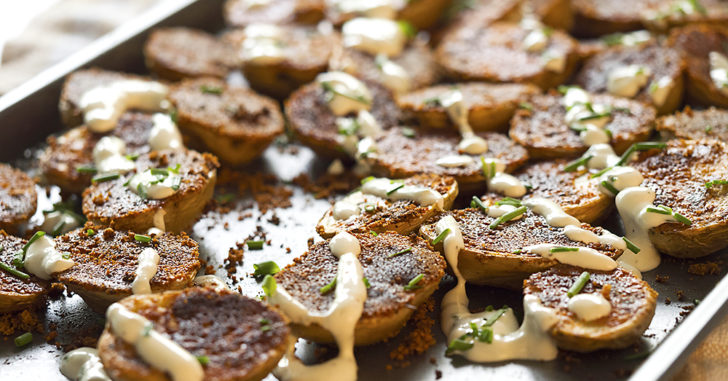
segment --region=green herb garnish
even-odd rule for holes
[[[196,356],[196,358],[198,361],[202,366],[206,366],[209,362],[209,357],[204,355],[200,355],[202,356]]]
[[[97,171],[95,167],[87,165],[82,165],[84,166],[79,166],[76,168],[77,172],[82,173],[95,174]]]
[[[505,197],[495,203],[498,206],[504,205],[508,205],[516,207],[518,207],[522,206],[522,204],[521,200],[510,197]]]
[[[366,288],[368,289],[372,286],[371,285],[367,278],[365,277],[364,276],[362,280]]]
[[[324,295],[330,292],[335,288],[336,284],[336,278],[334,278],[331,282],[324,286],[320,288],[320,294],[323,295]]]
[[[402,135],[408,138],[415,138],[416,136],[416,132],[413,128],[407,127],[403,127],[399,130],[401,130]]]
[[[394,253],[388,255],[388,258],[390,258],[398,256],[412,251],[412,248],[410,247],[407,248]]]
[[[277,285],[274,277],[270,275],[266,275],[264,278],[261,286],[264,292],[267,297],[270,297],[275,293]]]
[[[580,249],[579,248],[573,247],[554,247],[549,250],[550,253],[567,252],[576,252]]]
[[[393,188],[386,192],[387,197],[388,196],[400,189],[401,189],[405,186],[404,183],[401,183],[399,184]]]
[[[605,180],[601,182],[602,187],[603,187],[608,190],[608,191],[614,195],[616,195],[620,192],[619,191],[612,183]]]
[[[586,166],[588,163],[593,157],[593,155],[588,155],[569,163],[564,167],[563,166],[563,171],[567,172],[571,172],[575,171],[581,166]]]
[[[262,250],[264,245],[264,241],[262,240],[247,240],[245,243],[247,246],[249,250]]]
[[[482,201],[479,197],[475,196],[473,196],[471,200],[470,207],[472,208],[481,209],[486,212],[487,212],[488,208]]]
[[[223,93],[223,88],[218,86],[202,85],[201,84],[200,89],[202,93],[219,95]]]
[[[266,275],[273,275],[279,272],[280,270],[279,266],[273,261],[268,261],[260,263],[253,264],[254,271],[253,275],[257,278],[262,278]]]
[[[518,208],[503,215],[499,217],[489,225],[489,229],[494,229],[501,224],[509,221],[525,213],[527,209],[525,205]]]
[[[409,291],[415,290],[420,288],[423,287],[417,284],[424,278],[424,274],[419,274],[414,278],[406,285],[404,286],[404,290]]]
[[[433,246],[438,244],[439,243],[449,234],[451,230],[448,228],[447,228],[441,232],[431,243]]]
[[[728,180],[713,180],[705,183],[705,187],[709,189],[710,188],[714,186],[724,185],[728,185]]]
[[[152,238],[150,236],[138,234],[135,234],[134,237],[135,240],[139,242],[146,243],[147,243],[151,242]]]
[[[573,285],[569,289],[567,292],[567,296],[570,298],[580,293],[583,288],[589,280],[590,276],[590,272],[584,271],[577,279]]]
[[[105,174],[96,176],[92,178],[92,183],[100,183],[115,180],[120,178],[120,174],[116,173],[113,173],[109,174]]]
[[[622,238],[626,244],[627,249],[628,249],[635,254],[639,253],[641,250],[631,241],[626,237],[622,237]]]
[[[0,262],[0,269],[20,279],[25,280],[29,279],[30,277],[31,276],[14,268],[2,262]]]
[[[19,348],[27,345],[31,343],[33,339],[33,334],[30,332],[26,332],[15,338],[14,341],[15,346]]]

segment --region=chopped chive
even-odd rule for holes
[[[613,133],[610,129],[606,128],[603,129],[603,130],[608,137],[610,141],[611,141],[613,137]]]
[[[587,128],[580,125],[572,124],[573,125],[569,125],[569,129],[579,132],[583,132],[587,130]]]
[[[156,175],[167,176],[169,175],[169,171],[167,169],[161,168],[151,168],[150,171],[152,175]]]
[[[70,259],[70,253],[66,252],[67,253],[63,253],[62,256],[63,259]]]
[[[525,205],[518,208],[499,217],[493,222],[489,226],[490,229],[494,229],[501,224],[509,221],[525,213],[527,209]]]
[[[573,86],[560,85],[557,89],[559,93],[563,94],[561,95],[566,95],[566,94],[572,87]]]
[[[413,128],[407,127],[402,127],[401,130],[402,135],[408,138],[415,138],[416,136],[416,132]]]
[[[404,288],[406,291],[410,291],[415,290],[420,288],[422,287],[417,284],[424,278],[424,274],[419,274],[408,283]]]
[[[196,358],[198,361],[202,366],[206,366],[209,362],[209,357],[204,355],[200,355],[202,356],[196,356]]]
[[[433,107],[437,107],[441,106],[441,100],[438,98],[440,97],[434,97],[423,100],[423,102],[426,106]]]
[[[580,293],[581,291],[588,281],[590,277],[590,272],[584,271],[577,279],[573,285],[569,289],[566,295],[570,298]]]
[[[179,190],[179,189],[181,185],[181,180],[182,180],[180,176],[176,176],[174,177],[173,178],[171,188],[172,189],[175,191]]]
[[[245,242],[249,250],[261,250],[263,249],[264,241],[262,240],[248,240]]]
[[[275,293],[277,285],[274,277],[270,275],[266,275],[264,278],[261,286],[266,296],[270,297]]]
[[[693,302],[693,304],[697,306],[698,305],[703,301],[700,299],[694,299]]]
[[[576,160],[569,163],[565,166],[563,167],[563,171],[567,172],[571,172],[575,171],[581,166],[585,166],[593,157],[593,155],[588,155]]]
[[[139,183],[136,188],[137,193],[141,198],[146,199],[147,199],[147,193],[146,191],[142,185],[142,183]]]
[[[153,324],[150,322],[143,327],[142,332],[142,336],[146,337],[149,336],[153,328]]]
[[[84,166],[79,166],[76,168],[77,172],[82,173],[84,173],[95,174],[97,171],[95,167],[87,165],[82,165]]]
[[[585,121],[599,119],[605,117],[607,117],[611,115],[611,109],[610,111],[606,111],[601,113],[597,113],[579,118],[579,121]]]
[[[513,207],[518,207],[522,206],[522,204],[521,200],[510,197],[504,197],[504,198],[496,202],[497,207],[498,206],[505,205],[515,206]]]
[[[507,307],[502,307],[504,308],[499,309],[496,313],[492,315],[486,320],[485,325],[486,326],[490,327],[491,326],[507,311]]]
[[[401,250],[395,253],[389,254],[388,257],[389,258],[395,257],[412,251],[412,249],[413,248],[409,247],[408,248]]]
[[[266,325],[270,324],[270,320],[269,320],[266,318],[261,318],[259,321],[260,324],[262,325]]]
[[[605,180],[601,182],[601,185],[611,193],[614,195],[616,195],[620,192],[619,191],[612,183]]]
[[[626,237],[622,237],[622,238],[626,244],[627,249],[628,249],[635,254],[639,253],[641,250],[631,241]]]
[[[324,286],[319,289],[321,295],[324,295],[330,292],[335,288],[336,284],[336,278],[334,278],[331,282]]]
[[[137,160],[139,156],[139,154],[128,154],[124,156],[128,159],[128,160],[133,161]]]
[[[324,91],[328,93],[326,98],[327,102],[331,100],[333,95],[338,95],[355,101],[364,104],[369,105],[370,101],[366,99],[362,96],[354,96],[340,92],[333,88],[330,83],[326,82],[322,82],[321,85]]]
[[[23,246],[22,250],[23,254],[25,254],[30,246],[46,234],[44,231],[38,231],[33,235],[27,243]]]
[[[372,235],[376,237],[377,235],[378,237],[378,233],[375,231],[371,230],[370,233]]]
[[[436,245],[442,241],[450,232],[451,230],[448,228],[447,228],[441,232],[432,242],[432,245]]]
[[[471,200],[470,206],[471,208],[482,209],[482,210],[487,212],[488,208],[482,201],[481,199],[476,196],[473,196]]]
[[[14,341],[16,347],[23,347],[31,343],[33,339],[33,334],[30,332],[26,332],[15,338]]]
[[[268,261],[256,264],[253,264],[254,271],[253,275],[257,278],[261,278],[267,275],[273,275],[279,272],[280,270],[279,266],[273,261]]]
[[[177,109],[171,109],[169,115],[170,118],[176,125],[178,121],[178,113]]]
[[[532,111],[533,109],[533,107],[531,103],[527,102],[521,102],[518,107],[521,109],[526,109],[524,110]]]
[[[672,210],[670,208],[663,205],[659,205],[661,206],[653,207],[647,207],[646,210],[647,212],[660,214],[664,215],[668,215],[672,214]]]
[[[663,149],[667,147],[666,143],[658,142],[638,142],[640,143],[635,143],[630,146],[627,151],[626,150],[620,159],[614,166],[620,166],[627,162],[633,153],[639,151],[643,151],[653,149]]]
[[[522,253],[522,249],[518,249],[514,251],[513,254],[520,254]]]
[[[24,253],[21,249],[21,251],[16,252],[12,261],[13,266],[18,269],[23,269],[24,267]]]
[[[62,231],[66,224],[66,222],[62,220],[61,220],[54,226],[52,230],[51,235],[55,237],[56,236],[60,235]]]
[[[10,274],[14,276],[23,280],[27,280],[31,277],[27,274],[9,266],[6,264],[2,262],[0,262],[0,269],[1,269]]]
[[[693,224],[692,223],[691,220],[676,212],[673,212],[673,218],[674,218],[679,222],[681,223],[689,226]]]
[[[361,184],[363,185],[370,181],[375,179],[375,177],[373,176],[369,176],[361,180]]]
[[[402,183],[396,186],[392,189],[386,192],[387,197],[388,196],[400,189],[402,189],[405,185]]]
[[[417,33],[417,29],[414,26],[414,25],[407,21],[403,20],[398,20],[397,23],[400,29],[407,38],[411,38],[415,37]]]
[[[178,174],[180,173],[181,164],[178,163],[174,166],[176,167],[168,167],[167,170],[173,173]]]
[[[371,285],[367,278],[366,277],[362,277],[364,278],[362,279],[364,284],[367,289],[368,289],[372,286]]]
[[[376,205],[372,203],[364,203],[363,206],[364,211],[368,213],[373,213],[376,209]]]
[[[705,183],[705,187],[708,188],[710,188],[714,186],[723,185],[728,185],[728,180],[713,180]]]
[[[215,86],[203,85],[201,86],[200,87],[200,91],[203,93],[219,95],[223,93],[223,88],[218,86]]]
[[[476,337],[480,342],[484,342],[490,344],[492,343],[494,335],[492,328],[488,326],[484,327],[482,327],[478,332]]]
[[[116,173],[112,173],[112,174],[99,175],[92,178],[92,183],[100,183],[118,179],[120,178],[120,174]]]
[[[135,240],[139,242],[145,243],[149,243],[152,239],[150,236],[138,234],[135,234],[134,237]]]
[[[615,167],[607,167],[591,175],[590,178],[595,178],[599,177],[605,173],[613,169]]]
[[[710,133],[712,131],[713,127],[710,125],[706,125],[706,128],[705,126],[704,130],[706,133]]]
[[[576,252],[580,249],[579,248],[573,247],[554,247],[549,250],[550,253],[567,252]]]
[[[455,339],[450,342],[446,351],[446,354],[449,354],[455,351],[465,351],[471,349],[474,345],[472,341],[466,341],[462,339],[458,338],[459,339]]]

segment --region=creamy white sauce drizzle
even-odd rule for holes
[[[403,94],[410,90],[411,86],[411,78],[408,72],[403,67],[389,59],[384,55],[378,55],[376,59],[377,66],[382,74],[382,83],[396,94]]]
[[[407,37],[398,23],[391,20],[379,18],[363,18],[355,18],[343,24],[342,29],[342,33],[343,45],[348,48],[354,48],[374,55],[381,54],[391,57],[399,55],[402,51],[407,41]]]
[[[622,34],[619,38],[619,44],[625,46],[636,46],[644,43],[650,41],[651,35],[649,31],[645,30],[641,30],[633,32]]]
[[[239,53],[241,59],[245,62],[263,65],[281,63],[285,58],[284,44],[285,38],[285,33],[281,27],[271,24],[254,23],[247,26],[244,30],[245,38]]]
[[[293,344],[273,373],[281,380],[318,381],[330,380],[353,381],[357,379],[357,365],[353,350],[356,324],[361,316],[367,295],[366,287],[363,281],[363,270],[358,258],[361,250],[358,240],[349,233],[342,232],[336,235],[330,242],[331,253],[339,259],[334,299],[328,310],[324,312],[310,311],[279,285],[269,299],[269,303],[277,306],[294,322],[306,325],[317,324],[332,334],[339,348],[338,357],[321,364],[307,366],[295,357]]]
[[[582,89],[575,87],[570,87],[562,99],[562,103],[567,111],[565,115],[565,122],[573,129],[580,130],[580,136],[585,145],[590,146],[597,144],[604,144],[610,142],[610,136],[604,128],[611,118],[609,106],[600,104],[592,104],[590,95]]]
[[[496,158],[485,158],[483,161],[485,166],[484,170],[487,174],[487,185],[489,190],[510,197],[521,197],[526,194],[527,190],[524,184],[517,178],[504,172],[506,167],[505,163]]]
[[[111,332],[117,337],[134,346],[141,359],[151,366],[169,374],[173,381],[201,381],[204,376],[204,371],[197,358],[168,337],[158,332],[152,328],[152,322],[140,315],[131,311],[119,303],[114,303],[107,309],[106,316]]]
[[[95,132],[101,133],[110,131],[115,127],[122,113],[131,109],[138,109],[148,111],[164,111],[169,107],[169,103],[166,99],[168,88],[159,82],[131,79],[116,81],[108,85],[97,87],[87,91],[82,95],[79,105],[84,114],[84,120],[89,129]]]
[[[550,48],[545,50],[541,57],[544,64],[544,68],[549,71],[557,73],[560,73],[564,71],[566,67],[566,57],[565,53]]]
[[[488,145],[486,140],[476,135],[473,131],[468,120],[468,115],[469,111],[464,102],[462,91],[455,89],[444,94],[439,97],[439,103],[446,108],[448,115],[452,121],[458,128],[462,139],[458,145],[458,150],[465,153],[473,155],[479,155],[488,151]]]
[[[710,76],[714,84],[718,90],[728,95],[728,57],[716,51],[709,52],[710,72]]]
[[[578,249],[574,251],[559,251],[555,252],[552,250],[562,246],[551,244],[538,244],[525,247],[523,250],[529,252],[537,254],[545,258],[556,260],[561,263],[584,268],[603,271],[609,271],[618,267],[617,262],[605,255],[594,249],[586,247],[568,247],[569,249]]]
[[[522,43],[522,48],[528,52],[541,52],[548,46],[549,42],[551,30],[545,27],[537,18],[527,16],[522,19],[520,24],[523,29],[529,32],[523,40]]]
[[[358,112],[362,110],[371,110],[372,96],[369,90],[363,82],[349,74],[342,72],[328,72],[317,75],[316,81],[324,87],[326,94],[328,105],[334,115],[341,116],[354,112]]]
[[[606,300],[600,292],[586,294],[586,293],[578,294],[570,298],[568,302],[568,309],[576,315],[578,319],[587,322],[596,320],[608,316],[611,311],[611,306],[610,302]]]
[[[73,216],[63,211],[54,211],[52,212],[43,214],[44,217],[43,224],[38,228],[42,231],[49,233],[53,232],[57,227],[61,227],[58,233],[59,235],[64,234],[80,226],[79,221]]]
[[[665,104],[668,96],[672,90],[674,86],[674,82],[672,78],[668,76],[665,76],[656,81],[653,81],[648,90],[648,92],[652,101],[655,106],[660,107]]]
[[[615,196],[612,191],[604,187],[604,182],[611,184],[616,190],[620,191],[630,187],[638,186],[642,183],[644,179],[640,172],[634,168],[629,166],[616,166],[603,174],[598,178],[599,188],[603,193],[611,196]]]
[[[376,152],[376,146],[373,139],[370,143],[360,147],[362,140],[366,138],[374,138],[383,131],[380,124],[372,114],[366,110],[360,110],[355,117],[340,117],[336,119],[336,124],[339,131],[337,138],[343,149],[348,153],[358,158],[369,153]]]
[[[138,255],[138,264],[135,273],[135,277],[132,283],[132,290],[133,294],[148,294],[152,293],[150,282],[156,273],[158,268],[158,264],[160,259],[159,253],[154,248],[146,248]]]
[[[25,255],[24,266],[27,271],[45,280],[51,279],[51,274],[63,271],[73,266],[75,262],[69,259],[63,258],[63,254],[56,250],[54,241],[46,235],[39,238],[28,247]]]
[[[95,348],[86,347],[82,347],[71,351],[66,354],[61,358],[60,367],[61,373],[71,381],[111,381],[110,377],[106,373],[99,357],[98,352]]]
[[[197,277],[193,280],[193,284],[200,287],[210,287],[218,291],[223,290],[231,290],[224,281],[218,277],[214,275],[202,275]]]
[[[596,169],[600,170],[615,165],[620,159],[620,157],[616,155],[612,147],[608,144],[596,144],[589,147],[584,156],[593,156],[587,163],[587,167],[591,169]]]
[[[462,155],[448,155],[440,158],[436,160],[436,164],[440,166],[448,168],[463,167],[467,166],[474,163],[475,161],[472,156]]]
[[[580,222],[574,217],[567,214],[556,204],[552,201],[541,197],[532,197],[523,201],[523,204],[536,213],[544,217],[549,225],[555,227],[564,227],[570,225],[579,226]]]
[[[343,174],[345,170],[343,163],[338,159],[333,160],[327,169],[327,173],[331,175],[337,176]]]
[[[378,197],[394,201],[401,200],[410,200],[422,206],[431,206],[438,210],[443,210],[444,204],[444,198],[440,193],[431,188],[418,185],[405,185],[397,190],[391,191],[403,182],[395,180],[395,181],[385,178],[374,178],[362,185],[361,190],[362,193],[374,195]]]
[[[166,176],[152,174],[152,170],[148,169],[140,173],[135,174],[129,181],[128,188],[135,193],[145,198],[154,199],[163,199],[171,196],[177,192],[175,188],[179,183],[180,179],[180,175],[169,171]]]
[[[609,72],[607,82],[607,91],[611,94],[618,96],[630,98],[634,97],[647,83],[652,73],[651,69],[648,67],[640,65],[626,65],[615,68]]]
[[[243,2],[246,8],[249,9],[257,9],[261,8],[270,4],[273,0],[244,0]]]
[[[152,118],[153,124],[148,141],[152,151],[157,151],[167,149],[178,149],[183,147],[183,143],[181,134],[177,126],[168,114],[155,113]]]
[[[400,0],[335,0],[328,2],[341,12],[343,14],[352,14],[372,18],[393,19],[397,16],[397,11],[404,6],[404,2]]]
[[[94,147],[92,154],[94,165],[98,173],[122,173],[130,171],[135,168],[134,162],[125,156],[126,152],[126,143],[120,138],[113,136],[104,136],[98,141]]]

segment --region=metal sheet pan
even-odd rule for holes
[[[438,309],[431,313],[436,322],[432,329],[438,343],[422,355],[407,359],[411,364],[405,368],[388,356],[410,328],[388,342],[357,349],[361,380],[433,380],[439,375],[444,379],[463,380],[486,379],[613,379],[631,377],[636,380],[666,379],[675,374],[689,354],[728,310],[728,277],[724,277],[725,272],[708,276],[692,276],[687,270],[691,262],[665,258],[659,269],[645,274],[645,279],[660,293],[656,314],[639,347],[620,351],[602,351],[586,355],[562,352],[556,362],[534,362],[519,361],[490,364],[472,364],[457,358],[445,358],[445,339],[439,328]],[[115,31],[20,87],[0,98],[0,160],[7,162],[30,161],[47,135],[63,130],[56,109],[62,81],[68,73],[83,67],[97,66],[105,69],[144,73],[142,45],[150,28],[163,25],[190,26],[216,32],[223,28],[221,13],[222,0],[181,0],[170,8],[156,9]],[[260,287],[248,274],[252,272],[252,264],[273,259],[281,265],[289,263],[306,249],[308,237],[315,237],[314,224],[330,204],[324,200],[317,200],[292,184],[291,207],[261,214],[248,200],[240,200],[232,211],[223,214],[213,211],[207,213],[194,227],[192,236],[200,242],[203,255],[216,269],[227,256],[228,250],[258,228],[263,229],[272,243],[262,251],[246,252],[243,266],[238,267],[237,275],[242,292],[248,295],[259,295]],[[61,351],[37,337],[32,345],[21,350],[15,348],[10,340],[0,340],[0,380],[47,380],[62,379],[57,367]],[[301,172],[314,177],[324,171],[327,164],[309,150],[294,144],[295,148],[273,145],[249,168],[271,173],[286,183]],[[90,311],[77,295],[49,302],[46,323],[56,325],[60,341],[70,343],[78,336],[94,334],[102,328],[103,317]],[[489,304],[515,306],[518,311],[522,300],[519,292],[483,287],[468,287],[474,309]],[[309,361],[315,357],[316,345],[299,342],[298,354]],[[447,277],[434,297],[438,301],[454,282]],[[56,189],[41,199],[43,208],[58,197]],[[699,261],[720,261],[723,254],[717,254]],[[656,283],[657,274],[670,278]],[[689,315],[696,299],[702,301]],[[273,214],[277,215],[280,223],[274,223]],[[678,300],[678,290],[685,296]],[[618,226],[606,226],[619,231]],[[651,353],[643,357],[634,354]]]

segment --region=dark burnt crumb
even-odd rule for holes
[[[670,280],[670,276],[665,274],[657,274],[655,280],[656,282],[661,283],[665,283]]]
[[[693,305],[685,305],[680,307],[683,310],[678,314],[682,317],[686,316],[696,307]]]
[[[672,302],[670,298],[668,297],[666,297],[664,302],[666,306],[667,305],[670,305]]]
[[[307,244],[309,248],[310,247],[314,244],[314,239],[315,238],[311,237],[307,240]]]
[[[688,273],[695,275],[703,276],[708,275],[714,275],[722,272],[722,263],[711,261],[707,261],[709,262],[691,264],[688,268]]]
[[[318,177],[314,180],[307,174],[301,174],[293,179],[293,183],[301,187],[304,191],[313,195],[315,199],[330,198],[339,193],[345,193],[359,185],[361,178],[357,176],[351,171],[346,171],[340,175],[332,175],[327,173]]]
[[[276,208],[286,208],[291,206],[290,198],[293,194],[292,190],[288,187],[281,183],[277,177],[271,174],[255,173],[250,174],[226,168],[219,170],[217,187],[221,190],[223,196],[230,194],[235,195],[251,195],[257,204],[262,214]]]
[[[289,254],[293,251],[292,250],[290,247],[286,247],[285,250],[286,253]]]
[[[205,275],[211,275],[215,274],[215,270],[214,266],[210,265],[206,265],[208,266],[205,266]]]
[[[22,332],[36,332],[40,333],[43,332],[42,318],[39,314],[39,311],[29,309],[23,311],[0,314],[0,335],[7,336]]]
[[[229,249],[227,258],[224,261],[224,266],[227,270],[229,275],[232,276],[235,272],[238,265],[242,264],[243,259],[244,255],[244,251],[240,245],[235,248],[231,248]]]
[[[228,231],[230,230],[229,223],[227,222],[226,221],[223,225],[224,230]]]
[[[614,371],[615,375],[618,378],[627,378],[632,375],[632,374],[634,371],[634,369],[630,369],[620,368]]]
[[[579,363],[582,361],[581,358],[576,355],[572,352],[566,351],[561,351],[561,353],[563,360],[567,363]]]
[[[439,370],[435,370],[435,379],[437,380],[441,379],[443,375],[442,373],[443,372]]]
[[[280,224],[281,221],[278,215],[274,212],[268,220],[271,224],[276,225],[276,226]]]
[[[82,347],[93,347],[93,348],[97,347],[98,339],[98,335],[94,336],[84,336],[76,337],[71,343],[62,346],[64,352],[68,352],[75,349]]]
[[[410,357],[421,354],[434,345],[435,341],[432,330],[435,322],[430,315],[434,308],[434,299],[429,299],[419,307],[413,314],[407,324],[412,329],[402,339],[398,346],[393,349],[389,355],[390,359],[395,360],[395,364],[399,367],[405,367],[411,365]]]
[[[430,357],[429,360],[430,364],[435,365],[437,364],[437,362],[436,358],[432,357]]]
[[[677,290],[676,292],[677,296],[677,300],[679,301],[683,301],[684,299],[684,292],[681,290]]]
[[[49,298],[56,300],[60,298],[65,290],[65,286],[61,283],[57,282],[53,282],[55,283],[51,283],[48,294]]]
[[[387,364],[385,367],[385,368],[387,371],[391,371],[393,368],[394,367],[390,364]]]

